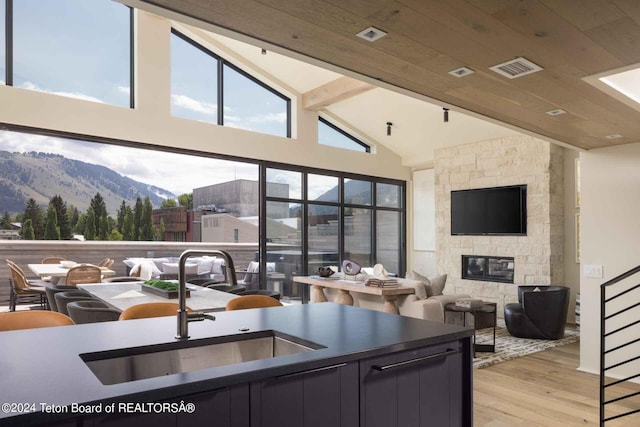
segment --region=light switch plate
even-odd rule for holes
[[[603,266],[601,265],[594,265],[586,264],[584,265],[583,266],[583,271],[584,277],[593,278],[599,278],[599,279],[603,278]]]

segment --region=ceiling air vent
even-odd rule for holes
[[[464,66],[457,69],[447,72],[451,75],[455,77],[463,77],[471,74],[474,73],[474,70]]]
[[[373,42],[387,35],[387,33],[381,30],[374,27],[368,27],[356,34],[359,37],[363,39],[368,41]]]
[[[522,57],[520,57],[515,59],[490,67],[491,70],[508,78],[512,79],[520,77],[543,70],[543,68]]]

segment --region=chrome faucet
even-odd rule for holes
[[[188,331],[188,322],[193,321],[202,321],[206,319],[215,320],[215,316],[201,312],[188,313],[186,309],[186,280],[185,267],[187,259],[192,256],[199,256],[220,255],[225,261],[226,270],[225,275],[226,279],[233,287],[237,286],[233,261],[231,257],[226,251],[218,250],[201,251],[197,250],[185,250],[180,256],[178,264],[179,264],[178,276],[179,284],[179,308],[177,312],[177,332],[176,339],[185,340],[189,338]]]

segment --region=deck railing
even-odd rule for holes
[[[606,422],[631,415],[640,412],[640,407],[633,409],[631,398],[640,395],[640,391],[628,393],[624,390],[615,387],[640,377],[640,373],[633,371],[638,365],[640,358],[639,346],[633,344],[640,343],[638,332],[639,317],[640,298],[635,290],[640,288],[640,284],[630,284],[625,279],[635,278],[640,271],[640,265],[602,284],[600,288],[601,292],[600,373],[600,426],[604,427]],[[609,415],[607,409],[610,404],[622,402],[626,402],[625,408],[632,407],[627,411]],[[612,375],[618,379],[612,380]]]

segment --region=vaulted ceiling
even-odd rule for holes
[[[640,111],[585,82],[586,77],[640,62],[640,3],[636,0],[303,0],[292,1],[264,0],[120,0],[126,3],[146,3],[233,31],[376,80],[427,97],[444,106],[469,111],[551,139],[585,149],[640,141]],[[488,68],[517,57],[524,57],[542,67],[543,71],[510,80],[493,72]],[[354,35],[370,25],[389,34],[374,43],[360,39]],[[464,65],[476,71],[465,77],[452,77],[448,72]],[[564,109],[566,114],[551,117],[546,111]],[[614,140],[609,135],[622,135]]]

